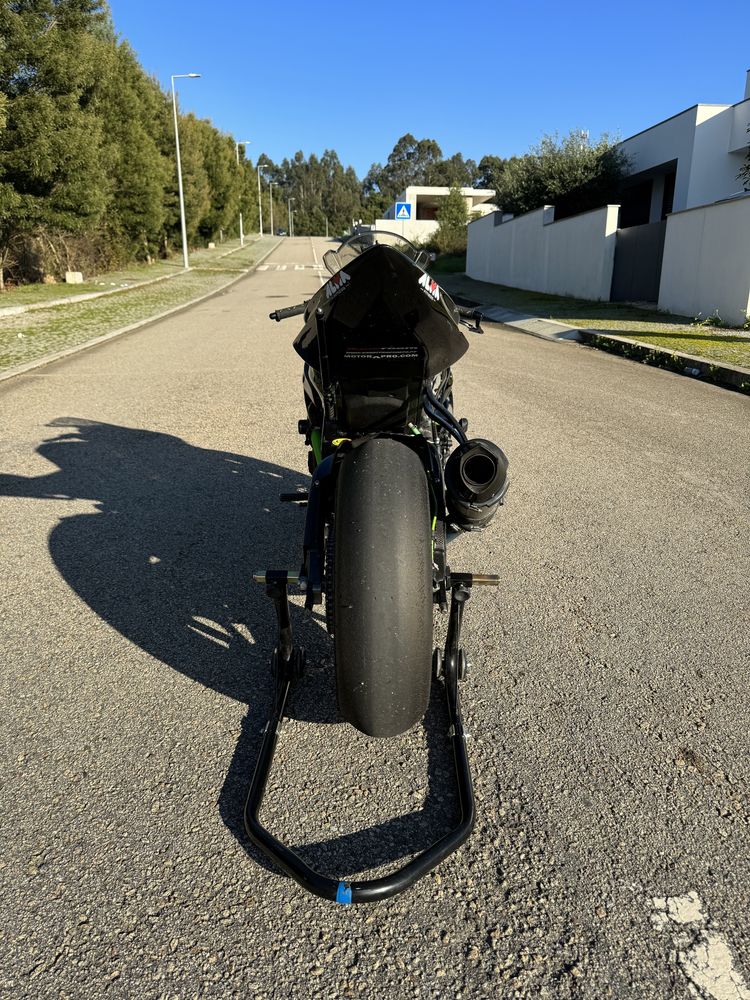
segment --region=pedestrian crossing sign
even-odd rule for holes
[[[396,203],[396,214],[395,216],[397,220],[411,220],[411,204],[407,202],[403,202],[401,203]]]

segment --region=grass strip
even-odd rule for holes
[[[203,269],[195,267],[169,281],[130,289],[114,295],[78,303],[64,304],[15,316],[3,317],[0,323],[0,369],[17,366],[96,338],[115,330],[145,320],[218,289],[238,274],[233,256],[223,260],[231,263],[224,269]],[[278,241],[267,237],[242,250],[246,270]]]
[[[464,275],[449,275],[441,282],[448,292],[488,306],[495,305],[530,316],[555,320],[570,325],[626,337],[659,347],[688,353],[713,362],[750,367],[750,335],[742,330],[693,325],[689,318],[618,303],[590,301],[570,297],[549,295],[473,280]]]

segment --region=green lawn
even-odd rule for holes
[[[122,269],[91,277],[78,285],[69,285],[64,283],[46,284],[29,284],[12,287],[0,295],[0,309],[13,306],[40,304],[77,295],[126,288],[132,284],[179,273],[182,269],[182,257],[180,253],[167,260],[156,260],[150,265],[143,263],[134,263]],[[259,236],[253,236],[245,239],[245,247],[240,251],[239,239],[225,241],[212,250],[206,248],[190,251],[190,262],[192,267],[209,265],[230,268],[246,265],[248,259],[252,261],[252,249]],[[230,251],[228,257],[223,255]]]
[[[598,330],[611,335],[618,335],[656,346],[684,352],[713,361],[750,367],[750,331],[696,326],[689,318],[617,303],[592,301],[532,292],[473,280],[463,274],[447,275],[441,282],[449,293],[486,306],[495,305],[530,316],[552,319],[569,325]]]
[[[16,366],[96,338],[112,331],[141,321],[215,290],[254,264],[279,241],[267,235],[234,255],[206,266],[210,260],[199,260],[197,265],[168,281],[123,290],[114,295],[77,303],[65,304],[0,318],[0,369]]]
[[[445,274],[451,274],[465,272],[466,268],[466,253],[461,254],[440,254],[428,267],[428,271],[434,275]]]

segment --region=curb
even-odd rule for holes
[[[480,303],[466,299],[459,294],[453,298],[481,308],[485,318],[517,332],[556,342],[578,342],[592,348],[609,352],[633,361],[667,369],[675,372],[750,395],[750,369],[704,358],[590,328],[580,328],[494,306],[485,307]]]
[[[187,302],[173,307],[158,314],[92,339],[16,367],[0,372],[0,382],[2,382],[53,363],[107,342],[129,333],[135,332],[188,309],[219,294],[255,272],[257,268],[280,245],[280,240],[249,268],[213,290]]]
[[[634,352],[625,354],[622,350],[611,352],[638,362],[658,366],[660,361],[674,372],[710,382],[745,393],[750,395],[750,369],[725,363],[714,362],[700,357],[624,337],[608,334],[592,328],[578,328],[585,346],[607,351],[610,346],[629,346],[635,348]]]

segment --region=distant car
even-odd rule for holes
[[[287,235],[287,231],[283,229],[280,228],[276,230],[276,235],[279,236],[285,236]]]

